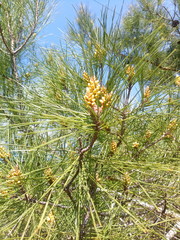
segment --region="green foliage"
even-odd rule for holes
[[[2,69],[10,69],[12,79],[22,81],[18,86],[18,90],[14,89],[10,98],[8,94],[1,98],[2,105],[1,110],[2,121],[1,130],[1,141],[4,148],[0,148],[1,167],[0,178],[0,212],[1,216],[0,231],[0,239],[26,239],[31,240],[50,239],[110,239],[114,240],[125,239],[178,239],[179,220],[178,207],[179,171],[178,167],[179,157],[179,79],[174,75],[178,73],[178,50],[174,45],[178,32],[178,25],[176,34],[164,19],[169,17],[160,0],[151,5],[146,1],[140,1],[140,6],[135,8],[126,16],[121,26],[115,12],[110,17],[107,9],[103,9],[101,16],[97,21],[85,7],[81,6],[77,14],[76,24],[70,23],[68,32],[67,45],[57,49],[46,49],[41,51],[41,57],[31,64],[31,71],[26,74],[27,82],[23,80],[24,75],[20,76],[20,67],[23,61],[16,61],[11,64],[5,60]],[[165,16],[156,21],[157,12]],[[1,44],[6,48],[3,38]],[[23,57],[23,47],[21,53],[19,57]],[[152,22],[147,29],[147,23]],[[32,9],[35,5],[31,1]],[[171,35],[173,40],[169,41]]]

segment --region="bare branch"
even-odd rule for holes
[[[98,135],[98,131],[95,131],[95,132],[91,141],[89,145],[81,150],[80,152],[80,156],[84,154],[86,152],[91,148],[92,148],[92,147],[97,139]]]
[[[11,21],[12,23],[11,17],[8,12],[9,11],[5,9],[5,12],[7,20],[7,29],[9,33],[10,45],[11,52],[12,54],[14,50],[14,46],[15,40],[13,34],[13,32],[11,26]]]
[[[0,34],[3,42],[7,50],[12,54],[12,52],[8,45],[4,36],[3,31],[1,25],[0,26]]]
[[[175,68],[171,67],[166,67],[162,66],[159,64],[157,64],[151,61],[147,60],[145,60],[145,61],[150,63],[155,66],[163,70],[168,71],[173,71],[178,72],[179,70]]]
[[[35,30],[37,26],[39,13],[39,0],[37,0],[36,5],[35,16],[34,23],[31,30],[29,34],[21,45],[22,46],[20,46],[12,52],[14,53],[12,54],[17,54],[27,43],[30,39],[34,33]]]
[[[47,204],[52,206],[66,209],[71,208],[70,206],[66,206],[61,204],[56,204],[51,202],[41,201],[36,200],[38,199],[33,198],[29,198],[29,196],[25,195],[25,197],[21,198],[15,196],[15,197],[12,198],[18,198],[18,199],[26,201],[30,203],[37,203],[41,205],[47,205]]]
[[[162,136],[158,139],[151,143],[143,147],[145,148],[141,151],[143,151],[154,145],[160,141],[166,136],[170,133],[169,132],[165,132],[167,133],[162,134]]]

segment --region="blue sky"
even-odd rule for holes
[[[44,29],[41,33],[44,37],[39,41],[40,45],[48,46],[51,45],[58,45],[59,41],[63,38],[63,36],[67,29],[67,25],[68,21],[74,21],[76,16],[75,8],[77,9],[80,4],[82,3],[88,7],[94,16],[94,14],[99,17],[101,10],[102,6],[108,6],[108,1],[109,3],[109,9],[112,10],[116,7],[116,13],[120,13],[122,5],[123,3],[123,13],[124,15],[127,11],[129,6],[136,3],[136,0],[84,0],[58,0],[56,8],[55,8],[51,17],[51,23],[47,26]]]

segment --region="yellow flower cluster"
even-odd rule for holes
[[[98,44],[97,44],[95,49],[94,56],[96,59],[100,61],[101,60],[105,57],[106,53],[106,50],[103,48]]]
[[[20,170],[18,166],[16,166],[10,170],[8,175],[7,176],[7,184],[12,185],[21,185],[22,183],[23,178],[24,178],[21,171]]]
[[[173,139],[174,138],[172,133],[177,127],[178,126],[177,119],[173,119],[175,120],[171,120],[167,127],[167,130],[164,134],[164,138],[167,139]]]
[[[116,151],[117,147],[117,142],[113,141],[111,143],[111,151],[114,152]]]
[[[134,148],[139,148],[140,144],[141,143],[135,142],[132,144],[133,149]]]
[[[51,168],[48,168],[44,170],[44,174],[45,176],[48,180],[51,185],[56,179],[56,177],[54,176]]]
[[[174,81],[177,86],[180,86],[180,76],[176,76],[175,79],[175,81]]]
[[[0,190],[0,196],[5,197],[9,195],[9,194],[8,190],[7,190],[3,189],[5,190]]]
[[[178,125],[177,120],[178,119],[175,119],[171,121],[168,126],[168,130],[171,131],[176,129]]]
[[[145,138],[148,139],[151,137],[152,133],[150,130],[147,130],[145,134]]]
[[[92,107],[96,105],[96,101],[99,96],[101,93],[101,88],[99,82],[96,78],[97,77],[91,77],[89,82],[88,83],[88,87],[86,89],[86,95],[85,93],[84,99],[88,105]]]
[[[150,97],[151,93],[149,86],[147,86],[144,92],[144,98],[147,99]]]
[[[86,93],[84,97],[84,99],[87,105],[89,106],[97,113],[102,111],[104,107],[108,107],[110,105],[112,96],[112,92],[110,93],[108,93],[106,88],[103,86],[101,87],[98,80],[97,80],[95,76],[90,78],[88,82],[88,86],[86,89]]]
[[[99,173],[96,173],[96,174],[95,178],[97,182],[100,182],[101,180],[100,176],[99,178]]]
[[[128,185],[132,184],[131,183],[131,179],[130,176],[128,172],[125,172],[123,175],[123,179],[125,184]]]
[[[3,147],[0,147],[0,158],[4,159],[10,157],[10,153],[7,153]]]
[[[125,73],[129,76],[128,80],[129,80],[135,75],[135,71],[133,66],[127,65],[125,71]]]
[[[55,222],[55,217],[53,213],[51,212],[53,211],[51,211],[46,218],[46,221],[50,224],[54,224]]]

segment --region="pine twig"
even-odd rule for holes
[[[89,144],[87,147],[83,148],[82,147],[82,142],[80,138],[77,140],[79,140],[80,148],[79,152],[78,167],[74,175],[70,181],[64,188],[64,190],[67,194],[71,200],[74,206],[76,205],[74,200],[72,196],[70,191],[70,187],[78,175],[80,171],[80,170],[82,167],[82,163],[84,155],[84,153],[91,149],[92,148],[94,144],[97,139],[99,130],[100,124],[98,120],[96,120],[95,123],[95,131],[90,143]]]
[[[51,203],[53,202],[40,201],[34,198],[30,198],[29,196],[25,194],[25,197],[22,198],[17,196],[13,196],[12,198],[16,198],[22,201],[25,201],[29,203],[37,203],[41,205],[47,205],[47,204],[52,206],[66,209],[71,208],[70,206],[64,206],[66,205]]]
[[[11,55],[12,53],[12,52],[7,43],[4,35],[3,32],[1,25],[0,26],[0,34],[3,42],[6,48]]]

